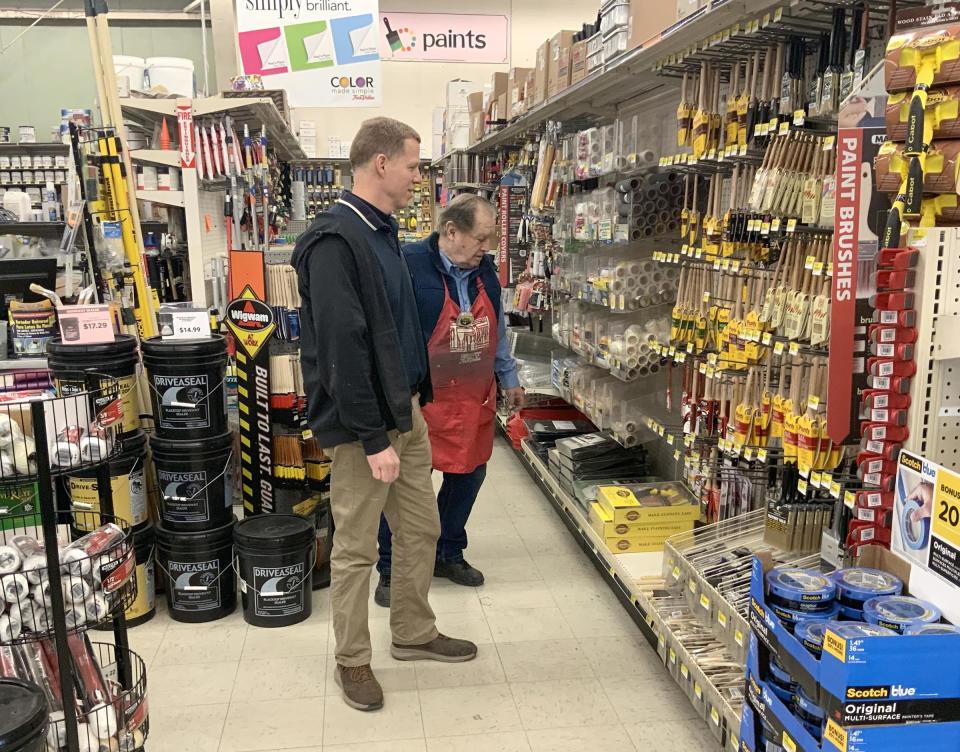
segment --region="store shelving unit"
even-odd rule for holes
[[[226,180],[200,180],[196,169],[181,169],[181,191],[137,190],[137,199],[184,210],[193,305],[207,308],[211,303],[205,281],[211,261],[226,254],[223,208],[225,193],[230,182]],[[244,126],[258,136],[265,127],[269,147],[275,149],[281,160],[305,160],[307,156],[271,97],[238,98],[214,96],[200,99],[165,99],[131,98],[120,99],[124,117],[152,131],[165,118],[169,127],[176,126],[177,106],[190,105],[195,121],[230,116],[237,132],[242,134]],[[131,158],[136,164],[144,163],[180,168],[179,150],[139,149],[131,151]]]

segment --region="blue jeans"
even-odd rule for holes
[[[441,527],[441,531],[437,546],[436,562],[455,563],[463,560],[463,552],[467,545],[466,524],[486,475],[486,463],[476,468],[473,472],[464,474],[444,473],[444,479],[437,497]],[[383,575],[391,575],[391,532],[385,518],[381,515],[379,534],[379,554],[378,571]]]

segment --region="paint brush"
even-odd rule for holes
[[[398,32],[392,29],[388,18],[384,17],[383,20],[387,31],[386,38],[388,45],[393,53],[403,50],[403,44]]]
[[[758,121],[758,109],[759,105],[758,82],[760,72],[761,52],[755,52],[753,59],[753,64],[751,77],[750,81],[749,102],[746,114],[746,138],[748,142],[752,141],[755,135],[756,126]]]
[[[865,58],[865,51],[864,46],[867,40],[863,37],[868,29],[863,22],[864,10],[861,6],[854,9],[851,18],[851,25],[849,37],[850,56],[847,65],[840,78],[839,102],[843,103],[852,92],[854,85],[856,60],[859,54]],[[859,45],[853,42],[859,37]]]
[[[677,127],[678,131],[677,140],[678,147],[683,147],[689,145],[691,122],[691,104],[688,99],[688,84],[689,74],[684,71],[681,88],[681,99],[677,111]]]

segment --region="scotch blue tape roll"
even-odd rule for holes
[[[784,626],[793,631],[797,624],[807,621],[830,621],[835,620],[839,617],[840,611],[840,605],[834,601],[828,610],[817,612],[808,612],[794,611],[773,606],[772,610],[780,619]]]
[[[913,550],[921,550],[925,548],[929,539],[930,523],[930,517],[915,519],[913,514],[922,508],[922,502],[916,499],[908,499],[903,502],[899,522],[901,537],[907,547]]]
[[[853,639],[869,637],[886,636],[896,636],[897,632],[880,625],[865,622],[833,621],[826,624],[826,629],[832,632],[842,639]]]
[[[926,624],[909,627],[904,634],[911,635],[916,635],[935,634],[939,635],[950,634],[960,634],[960,627],[950,624],[941,623],[939,624]]]
[[[839,619],[845,621],[860,622],[864,621],[863,613],[862,609],[848,607],[841,604],[840,609]]]
[[[797,715],[805,722],[818,725],[822,723],[825,718],[825,712],[816,701],[806,694],[802,688],[798,686],[797,690],[794,697],[794,704]]]
[[[779,567],[768,572],[766,579],[769,595],[779,599],[813,604],[834,601],[837,592],[836,584],[829,578],[816,570],[791,567]]]
[[[784,688],[791,688],[796,686],[796,683],[788,672],[774,660],[771,660],[769,665],[772,683],[779,685]]]
[[[821,657],[823,641],[827,622],[806,620],[797,624],[794,631],[795,636],[808,651],[818,659]]]
[[[887,596],[900,595],[904,585],[899,578],[885,571],[869,568],[848,568],[832,573],[831,578],[837,586],[837,598],[843,607],[862,611],[863,604],[872,598]]]
[[[788,708],[792,708],[793,697],[794,695],[794,689],[786,688],[774,682],[770,682],[769,686],[771,690]]]
[[[939,622],[941,617],[941,611],[933,604],[919,599],[906,596],[886,596],[872,599],[864,604],[864,612],[865,620],[869,623],[886,627],[896,632],[903,633],[911,627]]]

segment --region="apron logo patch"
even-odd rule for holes
[[[463,327],[458,325],[456,321],[452,322],[450,326],[450,353],[472,353],[484,350],[490,345],[490,324],[489,317],[483,317],[476,320],[469,326]]]

